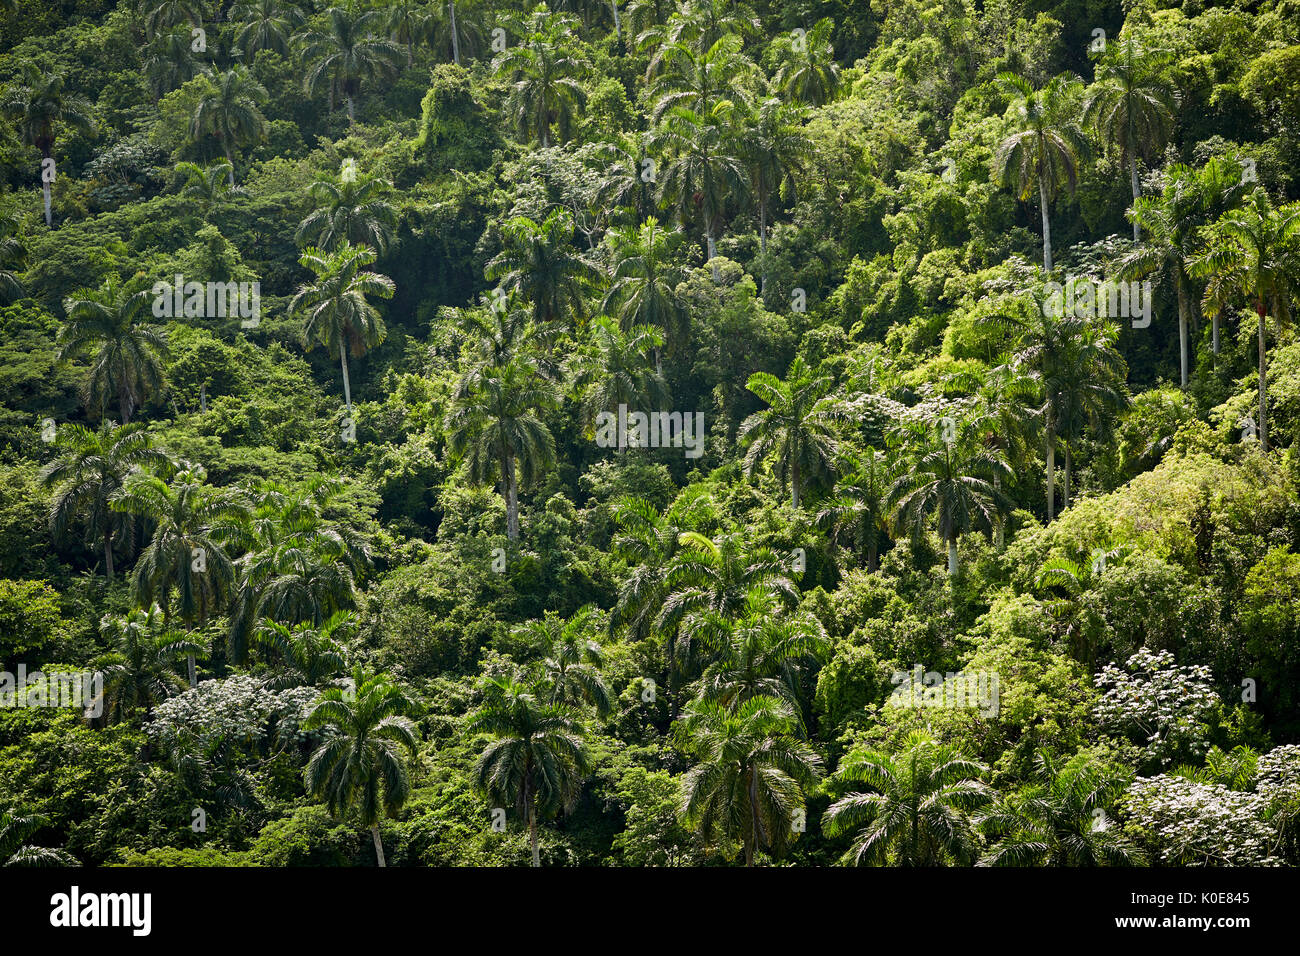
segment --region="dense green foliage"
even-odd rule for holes
[[[1300,1],[550,0],[15,0],[0,10],[0,863],[157,865],[1295,865],[1300,862],[1300,347],[1291,318],[1300,301]],[[45,692],[57,675],[86,675],[89,697],[61,707]]]

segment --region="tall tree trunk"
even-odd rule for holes
[[[386,868],[386,861],[380,834],[378,823],[371,826],[371,832],[377,858],[378,866],[382,868]]]
[[[618,0],[611,0],[611,4],[616,32],[619,43],[623,44],[623,37],[621,27],[621,19],[618,4]]]
[[[1129,160],[1130,170],[1130,179],[1132,196],[1135,205],[1140,195],[1140,186],[1136,160],[1136,156],[1132,150],[1130,150]],[[1135,243],[1140,240],[1140,228],[1136,218],[1133,223],[1133,239]]]
[[[1047,517],[1049,522],[1053,520],[1055,513],[1054,491],[1055,477],[1055,435],[1053,425],[1048,425],[1046,440],[1046,471]]]
[[[197,675],[195,655],[191,653],[187,655],[187,676],[189,685],[192,689],[197,686]]]
[[[791,482],[792,508],[797,511],[800,505],[800,473],[797,459],[792,464]]]
[[[1070,504],[1070,486],[1072,459],[1070,443],[1067,440],[1064,445],[1063,499],[1062,510],[1063,512],[1069,508]]]
[[[959,560],[957,544],[955,537],[948,539],[947,543],[948,561],[948,574],[950,578],[955,577],[958,571],[959,565]]]
[[[532,861],[531,865],[535,868],[540,868],[540,855],[538,837],[538,828],[536,816],[535,798],[530,794],[528,798],[528,823]]]
[[[47,229],[52,229],[51,183],[43,181],[42,186],[44,206],[44,212]]]
[[[507,512],[507,536],[510,541],[518,541],[520,532],[519,521],[518,490],[515,463],[512,455],[507,454],[503,460],[503,481],[505,485]]]
[[[1264,301],[1261,296],[1257,304],[1258,326],[1258,367],[1259,389],[1259,416],[1258,431],[1261,450],[1268,451],[1267,399],[1266,317]]]
[[[1040,174],[1039,183],[1039,192],[1043,237],[1043,250],[1044,272],[1050,272],[1052,268],[1052,252],[1047,189],[1046,181]]]
[[[450,17],[450,25],[454,62],[456,66],[461,66],[460,55],[459,41],[456,23],[455,3],[450,1],[449,5]]]
[[[717,265],[714,261],[717,254],[713,223],[711,218],[706,227],[706,260],[711,263],[712,279],[716,284],[720,278]]]
[[[751,818],[749,838],[745,842],[745,867],[752,867],[757,848],[759,837],[760,823],[757,805],[758,801],[757,784],[757,771],[752,765],[748,770],[749,783],[747,788],[749,797]]]
[[[107,580],[112,581],[114,577],[114,564],[111,540],[112,534],[111,529],[106,529],[104,535],[104,549],[106,573]]]
[[[345,403],[349,418],[352,413],[352,405],[350,395],[350,383],[349,368],[347,358],[347,347],[346,342],[340,342],[340,348],[341,366],[343,378],[345,397]]]
[[[1217,357],[1220,353],[1219,316],[1217,311],[1212,317],[1212,354]]]
[[[233,176],[235,162],[230,147],[223,142],[223,151],[229,165],[228,176],[228,185],[233,188],[235,184],[234,174]]]
[[[345,94],[345,98],[346,110],[350,126],[355,124],[355,109],[353,96],[349,94]]]
[[[766,196],[761,194],[759,198],[760,248],[764,264],[761,279],[760,296],[765,296],[768,282],[768,277],[766,255],[767,251],[766,220]],[[768,305],[765,299],[764,306]]]
[[[875,573],[878,569],[879,562],[878,553],[878,533],[874,524],[868,532],[867,543],[867,569],[869,573]]]

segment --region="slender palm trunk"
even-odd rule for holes
[[[869,573],[875,573],[878,569],[879,564],[878,551],[877,529],[874,526],[869,530],[867,538],[867,569]]]
[[[356,124],[354,98],[350,95],[345,95],[346,110],[350,126]]]
[[[51,184],[45,177],[44,162],[42,165],[42,187],[44,207],[44,212],[47,229],[52,229],[52,203]],[[43,150],[42,155],[43,160],[51,158],[51,154],[47,151]]]
[[[752,867],[756,851],[761,826],[758,811],[757,774],[755,769],[751,766],[748,772],[749,781],[748,786],[751,818],[750,835],[745,841],[745,867]]]
[[[1070,485],[1072,458],[1070,445],[1067,440],[1064,445],[1063,499],[1062,510],[1063,512],[1069,508],[1070,504]]]
[[[706,260],[711,263],[712,278],[715,283],[719,281],[720,277],[717,264],[714,261],[717,254],[716,244],[712,219],[710,219],[706,229]]]
[[[1261,449],[1267,453],[1268,448],[1267,403],[1267,368],[1266,345],[1266,312],[1262,296],[1257,303],[1258,327],[1258,368],[1259,390],[1259,416],[1258,431]]]
[[[343,378],[345,397],[345,403],[349,418],[352,413],[352,405],[350,395],[350,383],[349,368],[347,358],[347,348],[346,343],[340,342],[340,348],[341,366]]]
[[[460,66],[460,52],[456,21],[455,2],[449,2],[450,21],[450,25],[453,53],[453,58],[455,65]]]
[[[386,868],[386,861],[379,828],[377,823],[371,826],[371,832],[377,858],[378,866],[382,868]]]
[[[1130,181],[1133,200],[1135,205],[1140,195],[1140,186],[1135,153],[1130,149],[1129,161],[1130,169]],[[1135,243],[1140,240],[1140,228],[1136,218],[1133,223],[1133,239]]]
[[[531,865],[535,868],[540,868],[540,856],[538,836],[538,826],[536,812],[535,799],[530,791],[527,795],[527,801],[528,805],[527,814],[531,853]]]
[[[1212,317],[1212,354],[1217,357],[1220,352],[1219,317],[1217,311]]]
[[[623,37],[621,29],[621,19],[617,0],[611,0],[611,4],[616,32],[619,43],[623,44]]]
[[[951,578],[956,576],[959,568],[959,560],[957,544],[955,537],[948,539],[947,543],[948,561],[948,575]]]
[[[518,490],[515,464],[512,454],[506,453],[502,458],[502,473],[507,509],[507,536],[509,541],[517,541],[519,537],[519,523]]]
[[[766,292],[768,279],[766,259],[767,248],[766,223],[766,195],[760,195],[759,200],[760,240],[760,248],[764,263],[761,279],[760,296],[764,296]]]
[[[107,580],[112,581],[114,577],[114,566],[113,553],[111,539],[112,534],[111,529],[106,529],[104,533],[104,549],[106,573]]]
[[[1049,522],[1054,519],[1055,511],[1054,495],[1055,475],[1055,438],[1054,427],[1048,425],[1046,440],[1046,471],[1047,517]]]
[[[1043,250],[1044,272],[1050,272],[1052,268],[1052,252],[1048,200],[1048,193],[1046,181],[1040,174],[1039,183],[1039,192],[1043,238]]]
[[[228,176],[228,185],[233,188],[235,184],[234,174],[234,167],[235,163],[231,148],[223,142],[223,151],[229,165]]]
[[[797,511],[800,505],[800,472],[797,460],[792,463],[791,485],[792,503],[792,508]]]

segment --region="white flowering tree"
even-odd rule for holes
[[[1208,749],[1208,722],[1221,703],[1211,684],[1211,673],[1208,665],[1177,666],[1171,652],[1142,648],[1129,658],[1124,668],[1109,664],[1097,675],[1096,682],[1105,691],[1093,711],[1103,730],[1141,746],[1141,762],[1164,769],[1169,767],[1179,758],[1201,757]]]

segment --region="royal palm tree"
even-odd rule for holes
[[[296,4],[282,0],[242,0],[231,7],[230,19],[239,24],[235,37],[235,45],[243,51],[245,62],[251,64],[260,50],[269,50],[285,57],[289,56],[293,33],[303,24],[305,18],[302,11]]]
[[[8,810],[0,814],[0,866],[77,866],[77,860],[65,851],[29,845],[27,841],[39,830],[50,822],[41,815],[23,815]]]
[[[889,491],[888,502],[898,524],[920,535],[933,520],[939,535],[947,547],[949,577],[955,577],[959,569],[957,541],[960,534],[982,528],[992,532],[998,512],[1009,509],[1009,501],[993,482],[995,478],[1006,480],[1011,472],[1002,453],[972,439],[969,428],[954,441],[933,441],[923,448],[915,463],[895,479]]]
[[[720,38],[710,47],[700,51],[687,42],[666,43],[651,61],[646,75],[651,81],[649,93],[653,100],[650,117],[653,123],[658,123],[672,108],[680,106],[700,115],[708,115],[723,99],[746,105],[745,79],[754,75],[754,64],[742,54],[743,43],[739,35],[729,34]]]
[[[191,137],[195,140],[209,134],[216,138],[230,167],[228,184],[234,185],[235,153],[240,146],[260,141],[266,136],[266,121],[258,106],[267,100],[267,92],[245,66],[236,65],[218,78],[216,91],[203,97],[196,108],[191,124]]]
[[[683,228],[690,217],[697,217],[702,221],[706,250],[706,260],[711,262],[717,253],[716,244],[721,235],[727,201],[744,195],[747,181],[744,164],[731,135],[733,107],[730,101],[723,100],[706,113],[698,113],[680,105],[671,108],[650,138],[652,148],[669,157],[660,177],[658,201],[673,207]],[[718,280],[717,265],[713,264],[714,281]]]
[[[776,475],[784,486],[788,479],[791,495],[791,506],[797,510],[806,484],[829,470],[838,448],[830,426],[835,413],[832,400],[827,397],[833,383],[829,376],[817,374],[799,356],[791,366],[784,381],[767,372],[754,373],[747,381],[747,388],[770,406],[749,416],[739,427],[738,438],[749,443],[745,459],[746,472],[750,474],[767,458],[776,457]]]
[[[52,160],[55,142],[61,127],[66,127],[88,136],[94,133],[90,102],[84,98],[67,92],[63,75],[58,73],[46,73],[29,60],[21,64],[21,81],[10,89],[0,103],[0,112],[14,124],[22,141],[35,147],[42,156],[42,184],[46,226],[52,229],[52,215],[50,177],[44,175],[47,160]]]
[[[823,831],[832,838],[856,831],[847,857],[857,864],[893,865],[911,867],[973,862],[978,845],[967,814],[988,803],[993,793],[980,779],[987,769],[950,746],[933,741],[923,730],[910,732],[897,755],[875,750],[852,749],[828,782],[837,789],[858,785],[869,788],[868,792],[852,792],[834,802],[824,814]]]
[[[749,187],[757,208],[759,220],[760,252],[765,257],[767,252],[768,206],[774,196],[787,190],[793,194],[796,173],[800,172],[810,151],[810,143],[799,122],[797,114],[779,100],[770,98],[761,103],[751,122],[747,123],[742,150],[749,173]],[[767,286],[767,267],[765,259],[760,290],[765,293]]]
[[[1006,71],[997,76],[997,86],[1012,103],[1014,131],[999,143],[993,158],[994,173],[1005,184],[1015,186],[1019,200],[1024,201],[1037,191],[1042,217],[1044,271],[1052,270],[1052,253],[1049,207],[1062,183],[1073,191],[1082,157],[1087,153],[1087,145],[1077,119],[1076,96],[1078,84],[1063,76],[1056,77],[1037,90],[1024,78]]]
[[[509,47],[494,59],[493,68],[496,73],[507,77],[511,84],[506,108],[523,139],[535,137],[543,150],[551,145],[552,126],[556,131],[560,142],[568,141],[575,118],[586,102],[586,91],[580,78],[587,68],[582,60],[564,49],[565,37],[576,25],[572,19],[550,13],[540,4],[524,28],[523,42]]]
[[[583,390],[582,411],[584,421],[591,426],[602,413],[616,413],[621,405],[631,409],[665,409],[670,404],[668,384],[651,363],[651,353],[663,344],[662,333],[649,326],[635,326],[624,332],[613,318],[600,317],[591,324],[593,355],[579,356],[575,363],[574,386]],[[620,434],[617,441],[620,454],[626,449],[625,435]],[[648,447],[649,435],[637,437],[641,447]]]
[[[789,703],[759,694],[731,708],[715,702],[694,702],[680,724],[681,745],[695,763],[682,779],[682,818],[709,849],[721,849],[726,855],[739,842],[746,866],[752,866],[760,849],[778,857],[795,842],[803,828],[804,789],[816,784],[822,760],[808,745],[796,738],[800,725]]]
[[[1055,453],[1059,438],[1065,438],[1068,471],[1072,443],[1082,436],[1088,426],[1104,423],[1106,413],[1121,409],[1126,401],[1122,386],[1125,365],[1114,345],[1117,332],[1109,323],[1070,315],[1056,316],[1045,314],[1047,310],[1035,310],[1022,328],[1021,344],[1014,361],[1039,383],[1041,403],[1038,410],[1046,445],[1047,514],[1049,522],[1055,515]],[[1063,506],[1069,504],[1068,476]]]
[[[433,39],[436,16],[430,8],[418,0],[395,0],[386,10],[385,25],[391,39],[406,47],[406,63],[409,68],[413,62],[415,45],[422,43],[428,43]]]
[[[366,245],[354,245],[345,238],[331,253],[312,247],[305,250],[298,262],[316,275],[316,282],[301,285],[290,303],[289,312],[304,314],[303,338],[308,349],[318,342],[332,355],[336,352],[341,364],[347,413],[352,413],[348,355],[358,358],[384,341],[386,329],[377,309],[368,297],[391,298],[396,286],[390,278],[363,268],[374,263],[377,253]]]
[[[1267,399],[1267,316],[1270,309],[1276,322],[1283,323],[1290,319],[1290,304],[1300,281],[1300,266],[1290,245],[1300,230],[1300,202],[1275,208],[1262,188],[1256,188],[1248,196],[1240,209],[1226,213],[1210,227],[1208,249],[1192,263],[1191,273],[1195,278],[1209,278],[1204,304],[1207,311],[1220,311],[1237,296],[1254,305],[1257,320],[1259,418],[1258,429],[1261,450],[1268,450]]]
[[[669,353],[678,354],[685,345],[690,333],[690,313],[685,301],[675,290],[680,274],[673,264],[675,251],[681,240],[681,232],[662,229],[657,219],[651,216],[638,229],[629,228],[612,234],[611,283],[601,306],[602,311],[616,316],[622,329],[626,331],[636,326],[651,326],[661,331]],[[656,368],[660,367],[659,351],[656,347]]]
[[[767,548],[750,550],[737,534],[725,534],[715,541],[692,529],[680,533],[678,550],[669,566],[666,578],[668,593],[655,624],[660,633],[673,634],[686,617],[711,613],[726,616],[739,614],[755,589],[763,590],[792,607],[797,601],[798,590],[788,576],[789,564]],[[684,663],[688,656],[688,642],[683,642],[681,658]]]
[[[163,31],[180,26],[201,26],[207,7],[205,0],[141,0],[139,6],[148,35],[152,37]]]
[[[550,612],[543,618],[516,628],[515,636],[531,642],[543,656],[542,667],[544,686],[551,688],[547,700],[552,706],[575,705],[584,702],[594,707],[600,715],[608,714],[611,705],[608,685],[601,673],[604,657],[602,647],[591,637],[598,627],[598,608],[590,604],[582,607],[567,619]]]
[[[19,233],[21,224],[18,216],[13,214],[0,214],[0,304],[6,304],[15,300],[22,296],[23,292],[22,286],[17,277],[16,270],[23,258],[24,252]]]
[[[338,96],[343,96],[350,125],[355,123],[355,99],[360,93],[363,80],[380,81],[395,75],[403,60],[403,52],[396,43],[382,36],[384,11],[374,9],[359,11],[354,7],[331,7],[326,13],[328,24],[325,30],[309,29],[295,37],[300,57],[309,67],[304,79],[304,88],[310,94],[328,85],[330,106],[332,110]]]
[[[117,426],[105,420],[97,431],[75,424],[64,425],[57,430],[54,446],[60,454],[40,470],[40,478],[45,485],[56,489],[50,505],[49,518],[52,535],[57,540],[63,538],[75,520],[84,522],[86,544],[91,547],[94,541],[102,541],[107,579],[112,580],[114,571],[113,540],[129,541],[133,535],[134,523],[130,515],[112,510],[110,503],[130,474],[144,468],[167,468],[171,461],[165,451],[155,447],[143,424]]]
[[[842,477],[835,484],[835,495],[817,516],[818,525],[829,530],[831,540],[837,542],[846,536],[851,540],[858,554],[864,556],[867,570],[871,574],[878,570],[880,536],[888,532],[889,519],[888,494],[896,464],[889,453],[867,448],[861,456],[849,460]]]
[[[110,643],[113,650],[96,661],[95,666],[103,678],[103,715],[109,723],[126,721],[142,707],[148,717],[156,705],[188,686],[178,672],[182,661],[192,655],[203,654],[202,648],[167,626],[161,609],[154,604],[147,610],[137,608],[120,617],[105,614],[100,623],[100,635]]]
[[[1083,121],[1094,130],[1104,144],[1117,150],[1120,163],[1128,168],[1133,201],[1137,202],[1141,193],[1137,163],[1139,158],[1149,160],[1162,149],[1172,133],[1177,105],[1177,94],[1168,74],[1170,57],[1167,52],[1145,46],[1130,34],[1105,47],[1097,64],[1096,80],[1084,97]],[[1133,238],[1136,243],[1140,237],[1140,224],[1135,216],[1133,223]]]
[[[378,255],[383,255],[397,228],[397,214],[385,197],[392,187],[389,181],[376,177],[358,178],[354,165],[345,164],[338,181],[320,180],[311,184],[310,193],[317,206],[300,224],[295,234],[295,241],[314,246],[326,251],[332,251],[345,241],[372,247]]]
[[[797,43],[791,43],[790,48],[773,78],[773,84],[788,102],[818,106],[822,106],[834,100],[839,92],[840,80],[839,65],[835,62],[831,36],[833,25],[829,18],[823,18]]]
[[[144,71],[150,90],[159,98],[176,89],[196,76],[210,72],[211,66],[194,52],[191,29],[186,26],[179,26],[158,34],[147,46],[144,62]]]
[[[387,866],[380,831],[381,818],[398,813],[410,795],[410,777],[402,750],[415,754],[418,742],[409,716],[416,709],[413,701],[385,674],[368,672],[358,666],[352,674],[353,688],[350,693],[338,688],[327,689],[301,727],[305,730],[324,730],[325,739],[311,757],[303,775],[308,792],[325,801],[331,815],[341,820],[354,811],[372,836],[379,867]]]
[[[187,633],[225,611],[234,593],[237,577],[234,563],[227,553],[227,547],[241,536],[250,512],[238,496],[207,485],[204,469],[195,466],[175,474],[169,483],[154,475],[138,474],[130,477],[112,497],[111,508],[153,523],[153,532],[136,565],[133,580],[133,597],[140,607],[160,603],[169,622],[174,609]],[[198,684],[193,655],[187,660],[190,686]]]
[[[265,682],[269,690],[300,686],[315,686],[342,673],[347,665],[347,652],[341,640],[356,629],[356,619],[350,611],[337,611],[319,625],[301,622],[291,627],[276,621],[264,620],[254,634],[254,642],[273,660],[274,674]]]
[[[487,680],[483,705],[467,720],[467,734],[486,734],[493,738],[475,763],[472,772],[475,787],[496,805],[516,807],[528,826],[533,867],[541,867],[538,834],[539,820],[571,808],[576,801],[586,775],[591,771],[584,740],[586,730],[563,706],[541,703],[533,692],[511,681]]]
[[[979,860],[978,866],[1040,866],[1079,867],[1104,865],[1127,866],[1143,862],[1142,853],[1130,844],[1107,813],[1124,790],[1127,780],[1094,763],[1063,766],[1049,751],[1039,750],[1034,757],[1034,782],[1002,800],[978,818],[979,829],[999,841]]]
[[[543,378],[526,356],[513,356],[501,365],[479,368],[463,377],[457,389],[454,405],[447,414],[448,450],[454,459],[465,461],[472,481],[487,482],[496,473],[507,508],[507,536],[510,541],[519,540],[519,489],[535,480],[556,462],[552,433],[538,413],[555,405],[555,388]]]
[[[131,291],[131,286],[120,283],[115,276],[110,276],[98,290],[80,290],[64,300],[66,319],[57,339],[59,360],[64,361],[89,352],[92,364],[85,391],[87,405],[102,415],[109,401],[115,399],[122,424],[128,424],[137,409],[164,387],[162,364],[168,352],[163,331],[138,323],[149,311],[154,297],[149,290]]]
[[[540,327],[570,316],[580,320],[585,314],[585,293],[597,277],[597,269],[572,245],[573,225],[571,217],[563,210],[553,210],[540,225],[525,216],[511,218],[502,226],[502,249],[485,267],[486,279],[497,282],[503,291],[516,294],[532,304],[533,319]]]
[[[203,166],[190,162],[179,162],[175,168],[176,172],[186,177],[180,196],[194,199],[202,211],[205,220],[210,216],[212,211],[223,203],[232,195],[242,193],[241,188],[232,186],[232,168],[229,163],[218,161]]]
[[[484,44],[484,31],[479,13],[463,0],[443,0],[438,6],[430,45],[444,58],[448,58],[458,66],[462,65],[462,59],[477,57],[482,51]]]
[[[326,514],[344,486],[336,479],[317,478],[294,490],[270,483],[252,495],[253,505],[242,544],[246,552],[237,560],[240,582],[230,616],[227,650],[232,663],[244,664],[249,643],[260,621],[269,619],[292,625],[303,622],[319,628],[336,613],[356,601],[357,581],[371,563],[367,543],[346,525],[332,520]]]

